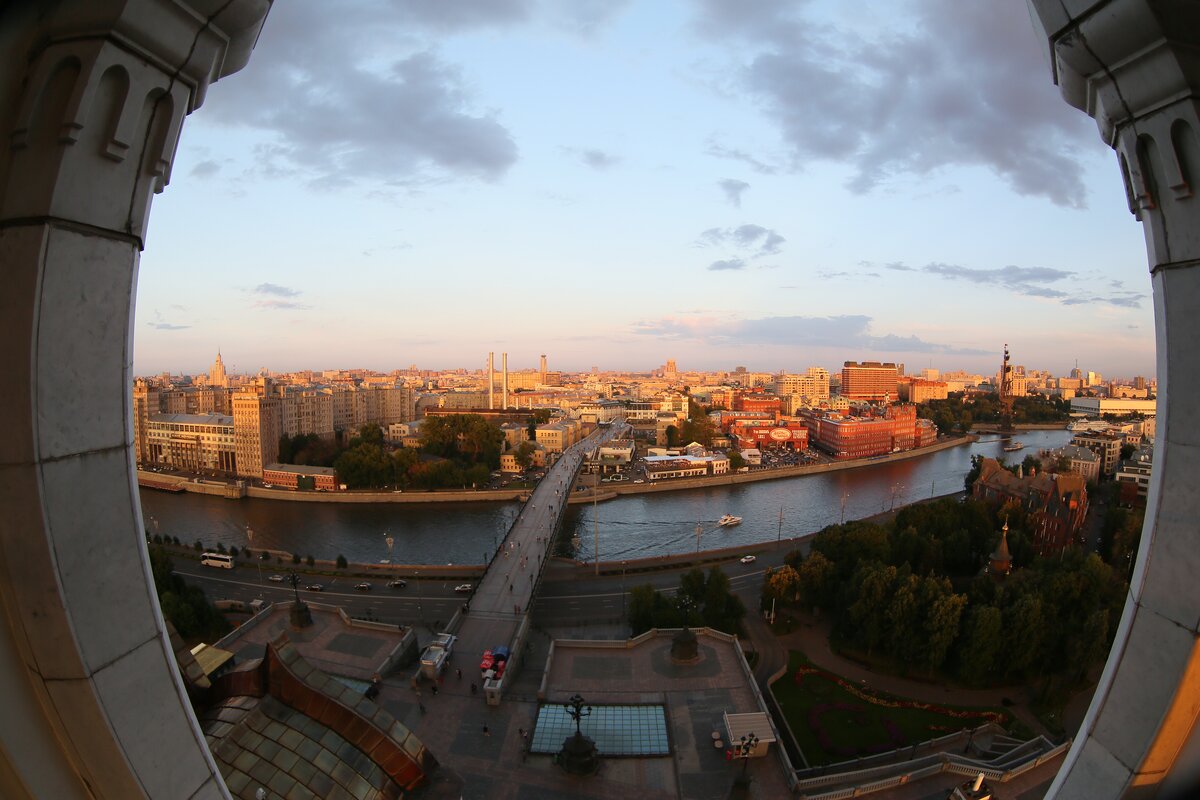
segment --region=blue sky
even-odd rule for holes
[[[992,372],[1006,341],[1020,364],[1064,373],[1074,365],[1116,376],[1154,373],[1152,304],[1140,227],[1127,211],[1115,157],[1098,139],[1093,121],[1060,101],[1022,0],[917,0],[855,3],[710,0],[486,0],[322,3],[305,0],[275,4],[248,68],[216,84],[185,125],[168,189],[157,197],[139,280],[134,366],[137,373],[206,371],[218,347],[237,370],[482,367],[488,350],[509,352],[510,369],[532,367],[545,352],[552,368],[649,370],[674,357],[681,369],[796,370],[864,358]]]

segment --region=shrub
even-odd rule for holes
[[[347,560],[343,554],[339,554],[336,561],[336,565],[338,569],[343,569],[347,568],[348,564]]]
[[[307,566],[311,567],[315,566],[315,558],[310,554],[306,557],[305,562]]]
[[[292,556],[292,564],[301,564],[301,558],[298,554],[294,553]]]

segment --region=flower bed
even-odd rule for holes
[[[988,709],[964,709],[895,697],[872,691],[809,664],[801,653],[792,652],[789,665],[791,678],[778,681],[772,689],[808,761],[815,765],[886,752],[989,721],[1003,724],[1009,719],[1004,712]]]

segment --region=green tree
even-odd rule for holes
[[[886,616],[897,581],[897,569],[878,562],[867,562],[860,566],[854,577],[854,588],[853,595],[856,599],[847,609],[848,618],[857,632],[857,639],[869,655],[885,643],[888,626]]]
[[[296,565],[301,564],[301,558],[299,554],[293,552],[292,557],[292,563]]]
[[[969,613],[966,628],[959,648],[960,676],[969,683],[979,685],[986,683],[999,667],[997,658],[1002,642],[1002,616],[1000,610],[991,606],[972,609]]]
[[[746,465],[745,460],[738,451],[729,451],[727,454],[730,464],[730,469],[736,472]]]
[[[532,462],[534,453],[536,450],[536,445],[530,441],[524,441],[519,444],[516,449],[514,454],[514,458],[523,471],[528,468]]]
[[[339,553],[336,560],[336,565],[338,569],[346,569],[348,565],[348,562],[345,556]]]
[[[835,565],[820,552],[813,552],[797,569],[802,602],[807,606],[822,609],[832,606],[836,599],[837,579],[837,570]]]
[[[946,660],[951,646],[959,634],[961,617],[967,604],[967,596],[947,593],[935,598],[925,621],[926,645],[923,661],[926,668],[932,674],[941,668]]]
[[[679,441],[679,431],[675,425],[670,425],[665,428],[666,442],[666,447],[674,447],[678,445]]]
[[[315,567],[315,558],[310,554],[306,557],[305,562],[308,567]]]
[[[792,567],[786,564],[777,570],[773,570],[765,579],[763,593],[766,598],[775,600],[782,604],[795,602],[799,600],[801,585],[800,574]]]

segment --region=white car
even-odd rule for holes
[[[470,593],[473,588],[471,584],[461,584],[456,586],[454,590],[457,593]]]
[[[750,564],[756,562],[756,556],[752,555],[746,555],[741,558],[740,562],[744,564]]]
[[[283,582],[286,578],[281,574],[276,573],[271,575],[270,575],[268,579],[273,582]]]

